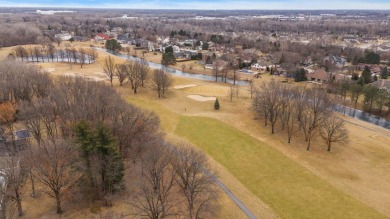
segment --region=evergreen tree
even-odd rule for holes
[[[368,66],[365,66],[364,70],[363,71],[361,76],[364,78],[364,83],[367,84],[371,83],[372,82],[371,75],[371,71]]]
[[[214,104],[214,109],[217,110],[221,109],[220,108],[220,105],[217,97]]]
[[[202,50],[208,50],[209,48],[209,44],[206,42],[205,41],[202,45]]]
[[[101,124],[96,126],[95,127],[86,122],[80,122],[75,126],[76,142],[79,144],[82,155],[85,160],[87,169],[86,171],[92,184],[101,192],[105,193],[114,191],[115,186],[122,182],[124,174],[124,167],[123,160],[118,150],[114,137],[108,128]]]
[[[307,81],[306,73],[305,69],[301,68],[297,70],[296,71],[294,75],[294,79],[295,77],[294,81],[297,82],[303,81]]]
[[[165,48],[165,53],[173,53],[173,47],[171,46]]]
[[[357,84],[361,86],[364,86],[366,84],[365,81],[364,77],[362,76],[361,75],[357,81]]]
[[[107,49],[113,52],[117,52],[117,51],[121,50],[122,47],[121,46],[118,42],[118,41],[114,39],[109,39],[111,40],[107,40],[105,44],[106,49]]]
[[[165,53],[163,54],[161,63],[164,65],[175,65],[176,63],[176,59],[175,55],[171,52],[167,53]]]
[[[365,60],[367,64],[379,64],[380,62],[380,54],[370,51],[368,52],[366,52],[365,56]]]
[[[381,78],[383,79],[387,79],[388,77],[388,71],[387,67],[384,67],[381,72]]]
[[[352,64],[355,65],[359,64],[359,59],[357,55],[355,55],[352,61]]]

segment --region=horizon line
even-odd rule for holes
[[[390,9],[363,9],[359,8],[343,9],[342,8],[338,9],[330,9],[332,8],[324,9],[325,8],[317,9],[263,9],[210,9],[201,9],[179,8],[137,8],[115,7],[110,8],[104,7],[95,7],[73,6],[75,7],[69,6],[15,6],[4,6],[0,5],[0,8],[25,8],[38,9],[42,8],[63,9],[108,9],[129,10],[127,9],[134,10],[181,10],[204,11],[390,11]]]

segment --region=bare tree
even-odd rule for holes
[[[75,49],[74,47],[70,49],[72,60],[73,58],[73,63],[76,64],[77,62],[78,57],[79,53],[78,54],[76,47]]]
[[[52,63],[54,61],[54,57],[56,52],[55,46],[54,45],[50,43],[51,44],[48,44],[47,53],[48,55],[48,59],[49,57],[52,59]]]
[[[181,66],[183,72],[185,70],[187,66],[185,66],[187,65],[183,63]]]
[[[47,187],[46,193],[51,197],[55,199],[57,208],[57,214],[61,214],[63,211],[61,203],[62,203],[65,193],[70,193],[73,186],[78,182],[82,175],[77,171],[78,159],[78,152],[77,148],[66,142],[59,141],[55,142],[44,142],[34,155],[35,164],[34,167],[35,175],[37,180]]]
[[[189,64],[189,70],[191,71],[193,69],[194,65],[194,63],[190,63],[192,64]]]
[[[113,86],[113,79],[115,72],[115,63],[114,59],[110,56],[107,56],[109,57],[105,59],[103,66],[103,70],[109,80],[110,80],[111,86]]]
[[[317,135],[320,130],[319,129],[321,125],[327,116],[329,116],[331,102],[325,91],[315,88],[311,89],[307,103],[301,117],[300,124],[305,134],[305,139],[308,143],[307,150],[309,150],[311,145],[311,141],[313,137]]]
[[[117,64],[115,67],[115,73],[118,78],[120,85],[121,86],[123,86],[123,83],[126,79],[128,74],[127,73],[126,67],[127,68],[126,64]]]
[[[22,206],[22,197],[21,188],[25,180],[25,174],[19,163],[19,158],[14,157],[10,157],[10,158],[6,160],[5,169],[4,167],[3,172],[6,184],[8,191],[5,193],[3,198],[10,198],[16,202],[17,209],[18,213],[18,216],[23,216],[24,214]]]
[[[80,63],[81,69],[86,62],[87,56],[86,57],[86,52],[84,48],[80,48],[78,51],[78,59]]]
[[[166,218],[167,217],[176,214],[174,207],[178,205],[175,201],[174,194],[175,172],[171,164],[172,160],[172,150],[167,145],[167,143],[161,141],[154,143],[146,153],[142,166],[142,171],[143,173],[141,177],[136,190],[134,193],[134,200],[130,203],[148,217],[152,219]]]
[[[160,69],[155,69],[153,72],[152,81],[158,94],[159,99],[160,98],[164,96],[165,92],[168,88],[168,87],[172,85],[173,81],[173,80],[172,76],[165,72],[164,70]]]
[[[253,99],[253,95],[254,95],[256,91],[256,87],[254,79],[250,80],[249,85],[251,86],[249,88],[251,99]]]
[[[296,127],[297,120],[296,117],[296,101],[294,98],[295,93],[296,89],[287,88],[283,93],[282,100],[281,98],[282,104],[282,114],[280,119],[282,124],[283,129],[285,128],[287,133],[288,139],[288,143],[292,142],[291,141],[292,136],[297,132]]]
[[[141,80],[141,86],[144,86],[144,82],[147,80],[150,70],[148,63],[143,59],[139,61],[140,74]]]
[[[230,103],[231,101],[232,103],[233,97],[237,97],[236,94],[236,92],[237,94],[236,89],[239,89],[234,85],[230,85],[228,91],[228,95],[230,99]]]
[[[98,57],[98,54],[95,48],[92,46],[88,51],[89,58],[88,59],[90,64],[92,62],[90,61],[95,62]]]
[[[39,57],[41,57],[42,53],[41,54],[41,50],[39,46],[34,46],[32,52],[33,50],[34,55],[36,59],[36,62],[39,62]]]
[[[211,207],[216,198],[216,193],[213,186],[213,180],[211,175],[208,171],[207,157],[201,152],[194,149],[194,147],[185,143],[181,143],[176,149],[177,154],[173,161],[173,166],[177,176],[176,178],[176,182],[180,189],[181,194],[185,197],[185,202],[187,210],[188,218],[201,218],[206,217],[202,214],[212,210]]]
[[[131,47],[129,46],[125,47],[124,46],[124,51],[125,51],[128,57],[130,57],[131,51]]]
[[[344,126],[344,122],[343,120],[333,116],[330,116],[325,119],[323,123],[322,128],[320,132],[320,135],[329,148],[326,149],[330,152],[332,143],[346,144],[348,141],[348,132],[346,128]]]
[[[23,62],[24,60],[24,58],[28,56],[28,53],[26,49],[22,46],[16,46],[18,47],[14,48],[14,50],[16,57],[20,57]]]
[[[277,121],[280,117],[282,113],[281,100],[281,92],[284,88],[282,87],[286,86],[280,82],[272,81],[268,83],[264,83],[261,85],[257,94],[260,102],[261,108],[259,109],[259,113],[264,115],[265,119],[269,121],[271,124],[271,130],[272,134],[274,134],[275,126]]]
[[[63,41],[59,38],[55,38],[55,42],[57,43],[57,47],[59,47],[62,42]]]
[[[221,68],[222,70],[222,64],[223,66],[222,60],[215,60],[213,63],[213,71],[215,76],[215,80],[216,82],[220,73]]]

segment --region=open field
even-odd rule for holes
[[[334,187],[308,170],[292,161],[273,148],[263,142],[259,141],[240,131],[219,121],[202,117],[180,116],[175,113],[170,113],[165,109],[146,100],[131,99],[129,101],[157,112],[161,118],[163,127],[169,132],[174,130],[174,134],[181,136],[195,144],[221,164],[252,192],[266,203],[283,218],[310,218],[314,215],[318,218],[385,218],[381,214]]]
[[[268,127],[263,127],[262,121],[254,120],[248,88],[241,87],[239,97],[230,102],[226,95],[228,87],[223,84],[176,77],[174,86],[193,84],[198,86],[180,89],[170,89],[165,99],[158,99],[156,93],[148,87],[139,89],[139,94],[133,96],[129,87],[125,86],[117,89],[130,102],[155,112],[160,116],[162,126],[169,136],[179,136],[193,143],[209,155],[214,168],[218,171],[218,176],[259,218],[279,216],[283,218],[381,218],[390,217],[390,171],[390,131],[354,119],[343,117],[347,122],[346,126],[350,133],[350,143],[345,146],[335,146],[331,153],[325,151],[325,144],[319,141],[314,142],[311,152],[306,151],[303,139],[296,137],[292,139],[292,144],[287,144],[287,137],[280,131],[272,136]],[[106,55],[99,51],[99,59],[97,63],[80,68],[81,66],[58,63],[39,63],[41,67],[54,70],[51,74],[56,75],[71,73],[104,78],[100,64]],[[221,200],[222,206],[220,218],[242,218],[237,207],[224,196]],[[218,111],[213,111],[213,101],[200,102],[187,98],[188,94],[211,96],[218,96],[222,108]],[[265,75],[258,81],[267,81],[277,77]]]

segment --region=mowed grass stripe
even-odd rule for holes
[[[194,117],[182,116],[159,104],[152,100],[148,100],[128,97],[129,102],[157,113],[160,117],[162,128],[166,131],[187,139],[205,152],[215,160],[226,167],[241,183],[268,205],[282,218],[359,218],[386,218],[385,216],[334,187],[328,183],[268,145],[251,137],[237,129],[217,120],[203,117]]]
[[[308,170],[294,162],[275,149],[224,123],[210,118],[180,116],[179,122],[176,128],[175,134],[184,137],[214,158],[218,162],[223,165],[252,192],[271,207],[273,210],[283,218],[386,218],[385,216],[341,191],[337,189]]]

